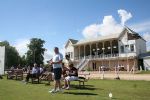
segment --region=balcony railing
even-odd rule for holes
[[[100,54],[102,55],[91,55],[87,56],[75,57],[75,60],[88,59],[103,59],[112,58],[119,57],[119,54],[106,54],[108,55],[104,54],[106,55]]]

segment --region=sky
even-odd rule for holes
[[[87,38],[91,38],[99,36],[109,35],[113,33],[117,33],[122,30],[123,26],[127,26],[137,32],[144,37],[147,41],[147,49],[150,50],[150,12],[149,14],[150,8],[150,0],[0,0],[0,41],[8,40],[10,44],[14,46],[19,52],[21,56],[28,50],[27,45],[31,38],[40,38],[46,41],[44,46],[47,50],[44,56],[45,60],[50,59],[53,52],[53,47],[58,46],[63,54],[64,52],[64,46],[68,39],[71,38],[79,40]]]

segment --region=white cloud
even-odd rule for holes
[[[117,23],[113,17],[114,16],[109,15],[111,16],[104,16],[103,22],[100,24],[93,24],[86,27],[84,29],[82,32],[85,38],[91,38],[99,36],[103,36],[111,34],[120,33],[123,27],[119,24]]]
[[[131,18],[132,18],[132,14],[131,13],[126,11],[126,10],[121,9],[117,11],[119,12],[118,13],[121,19],[121,23],[124,27],[125,22]]]
[[[86,27],[85,28],[82,33],[83,33],[84,37],[87,38],[97,37],[99,29],[99,25],[97,24],[94,24],[90,25]]]
[[[82,33],[85,38],[91,38],[99,36],[109,35],[112,34],[119,33],[121,32],[126,21],[130,19],[131,17],[132,19],[132,17],[131,13],[126,11],[126,10],[121,9],[117,11],[119,12],[118,13],[121,19],[121,23],[118,23],[114,18],[112,15],[106,16],[104,16],[102,23],[98,24],[92,24],[87,26],[83,29]]]
[[[119,24],[117,23],[113,17],[114,16],[109,15],[111,16],[104,16],[103,22],[104,23],[100,24],[99,34],[103,36],[106,35],[115,34],[116,33],[120,33],[121,32],[123,27]]]
[[[19,39],[15,41],[14,48],[15,46],[21,56],[25,54],[27,52],[28,48],[27,47],[27,43],[28,45],[30,40],[28,39]]]

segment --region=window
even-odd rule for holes
[[[131,52],[134,52],[134,44],[131,44],[130,47]]]
[[[130,47],[128,46],[130,45],[125,45],[126,48]]]
[[[124,46],[121,46],[120,49],[121,49],[121,53],[124,53]]]

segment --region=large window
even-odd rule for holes
[[[119,48],[121,49],[121,53],[124,53],[124,46],[123,45]]]
[[[130,47],[131,52],[134,52],[134,44],[131,44]]]

